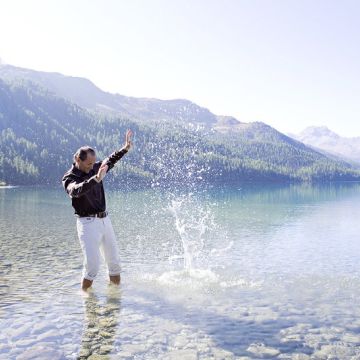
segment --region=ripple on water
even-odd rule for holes
[[[230,288],[253,289],[261,287],[262,283],[261,281],[253,281],[242,278],[235,277],[233,276],[227,279],[224,276],[220,275],[209,269],[185,269],[181,270],[176,270],[168,271],[158,274],[145,273],[136,277],[136,281],[144,282],[159,287],[163,290],[173,291],[177,289],[180,290],[180,289],[188,291],[209,291],[216,292]]]

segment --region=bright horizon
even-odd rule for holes
[[[65,75],[88,78],[104,91],[130,96],[166,99],[185,98],[219,115],[231,115],[244,122],[262,121],[284,133],[297,133],[309,126],[326,126],[340,135],[349,137],[360,136],[360,115],[359,51],[358,41],[360,33],[359,21],[360,3],[356,1],[262,0],[189,1],[141,0],[134,1],[98,0],[57,1],[35,0],[1,0],[0,5],[0,57],[6,64],[42,71],[59,72]]]

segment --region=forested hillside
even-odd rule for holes
[[[218,121],[218,117],[207,109],[199,106],[186,99],[163,100],[152,98],[140,98],[130,97],[118,94],[111,94],[100,89],[88,79],[81,78],[77,77],[65,76],[59,73],[53,73],[36,71],[17,67],[9,65],[4,65],[0,67],[0,78],[12,83],[26,81],[31,81],[52,92],[58,96],[74,103],[85,109],[92,110],[98,110],[119,116],[147,122],[151,121],[170,122],[181,122],[186,123],[201,124],[208,127],[215,125]]]
[[[236,131],[217,131],[213,128],[197,126],[193,123],[176,121],[157,121],[153,119],[145,121],[98,110],[87,110],[74,103],[62,98],[40,85],[29,81],[4,81],[0,79],[0,180],[10,184],[58,184],[63,174],[71,165],[73,153],[82,145],[86,144],[96,147],[100,159],[122,146],[126,129],[131,128],[135,134],[133,149],[120,162],[113,171],[112,181],[117,184],[147,185],[162,184],[173,184],[178,185],[191,182],[225,183],[247,181],[305,181],[360,180],[359,172],[346,163],[332,160],[262,123],[236,124]]]

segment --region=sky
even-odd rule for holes
[[[360,136],[360,1],[354,0],[119,0],[0,0],[0,57],[3,63],[43,71],[59,72],[68,75],[88,78],[103,90],[128,96],[168,99],[186,98],[218,115],[231,115],[244,122],[262,121],[285,133],[297,133],[309,126],[326,126],[344,137]]]

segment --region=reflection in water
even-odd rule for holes
[[[103,355],[108,354],[112,351],[121,307],[121,294],[119,289],[113,285],[109,285],[106,296],[106,300],[105,304],[101,304],[99,297],[94,293],[90,291],[84,298],[85,314],[85,326],[81,342],[81,346],[78,359],[86,359],[94,354]]]
[[[257,183],[253,184],[249,183],[241,184],[232,187],[214,188],[210,193],[217,198],[234,201],[236,198],[240,201],[244,201],[249,204],[275,204],[284,203],[296,205],[304,203],[307,204],[334,201],[354,196],[358,196],[360,188],[360,183],[354,182],[340,183],[314,184],[305,183],[299,184],[263,184]]]

